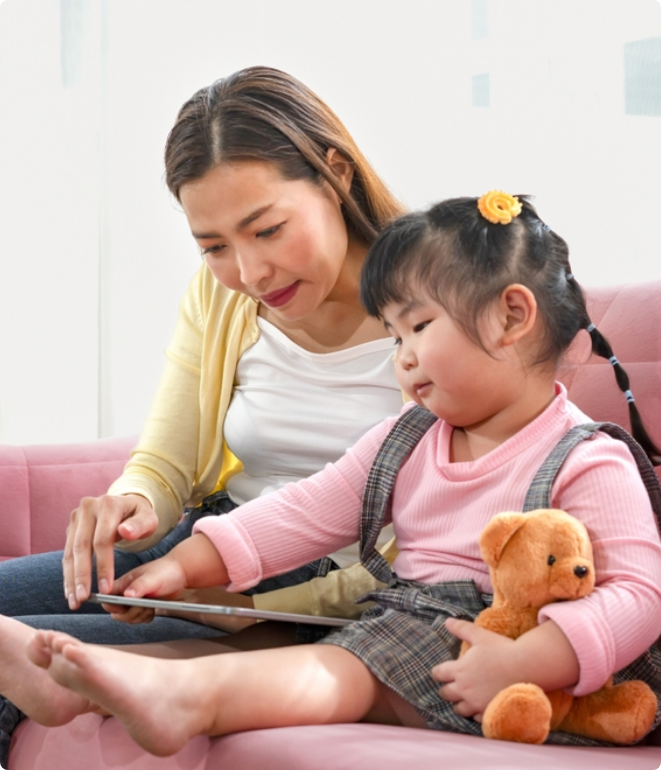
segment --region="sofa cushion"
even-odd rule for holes
[[[80,770],[122,768],[129,770],[327,770],[400,770],[411,767],[417,770],[438,770],[444,768],[467,770],[530,768],[537,770],[655,770],[661,765],[661,748],[648,746],[628,748],[590,748],[555,746],[537,746],[491,741],[478,737],[372,724],[349,724],[279,728],[246,732],[214,739],[196,737],[171,758],[157,758],[141,750],[124,732],[118,720],[86,715],[63,727],[46,729],[30,721],[22,723],[17,730],[12,749],[10,770]]]

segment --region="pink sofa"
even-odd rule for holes
[[[629,748],[594,749],[497,743],[478,738],[420,730],[363,724],[262,730],[213,739],[197,737],[171,758],[155,758],[136,746],[115,719],[86,715],[63,727],[46,729],[27,719],[16,730],[10,757],[9,770],[97,770],[120,767],[135,770],[258,770],[353,770],[371,768],[386,770],[411,766],[424,770],[440,768],[522,768],[580,770],[655,770],[661,766],[661,735],[650,736],[648,745]],[[32,447],[0,446],[0,520],[6,523],[0,548],[0,559],[62,547],[69,512],[83,495],[100,494],[119,473],[133,440],[112,438],[87,444]],[[642,285],[590,291],[592,320],[611,338],[615,352],[630,373],[633,392],[658,444],[661,440],[661,281]],[[595,419],[605,419],[628,425],[625,400],[615,385],[611,367],[601,359],[589,359],[587,335],[582,333],[572,352],[572,362],[561,374],[572,399]]]

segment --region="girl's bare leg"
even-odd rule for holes
[[[342,648],[329,645],[311,645],[210,656],[193,659],[164,661],[82,643],[63,634],[52,632],[39,632],[52,653],[44,666],[56,682],[97,704],[120,719],[134,740],[149,752],[164,756],[175,753],[193,736],[203,734],[212,736],[257,728],[359,721],[374,715],[379,721],[402,724],[402,716],[383,695],[385,689],[355,656]]]

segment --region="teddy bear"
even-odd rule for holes
[[[489,567],[494,594],[492,606],[482,611],[474,621],[477,625],[514,639],[536,626],[539,609],[552,601],[580,599],[594,588],[595,574],[591,544],[586,528],[579,520],[560,510],[538,510],[528,513],[502,513],[495,516],[481,534],[479,543],[482,556]],[[536,685],[527,683],[515,684],[498,693],[485,710],[482,723],[483,734],[489,738],[537,744],[543,743],[552,729],[623,745],[634,743],[641,739],[651,728],[657,710],[657,698],[643,681],[626,681],[614,686],[611,679],[597,692],[577,698],[562,690],[546,693]],[[464,641],[461,654],[470,646]]]

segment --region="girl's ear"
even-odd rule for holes
[[[331,171],[345,191],[349,192],[352,183],[354,172],[354,164],[350,161],[339,151],[331,146],[326,153],[326,161]]]
[[[520,284],[511,284],[504,289],[500,297],[499,308],[503,332],[502,345],[511,345],[519,341],[531,332],[537,319],[537,303],[534,295],[527,287]]]

